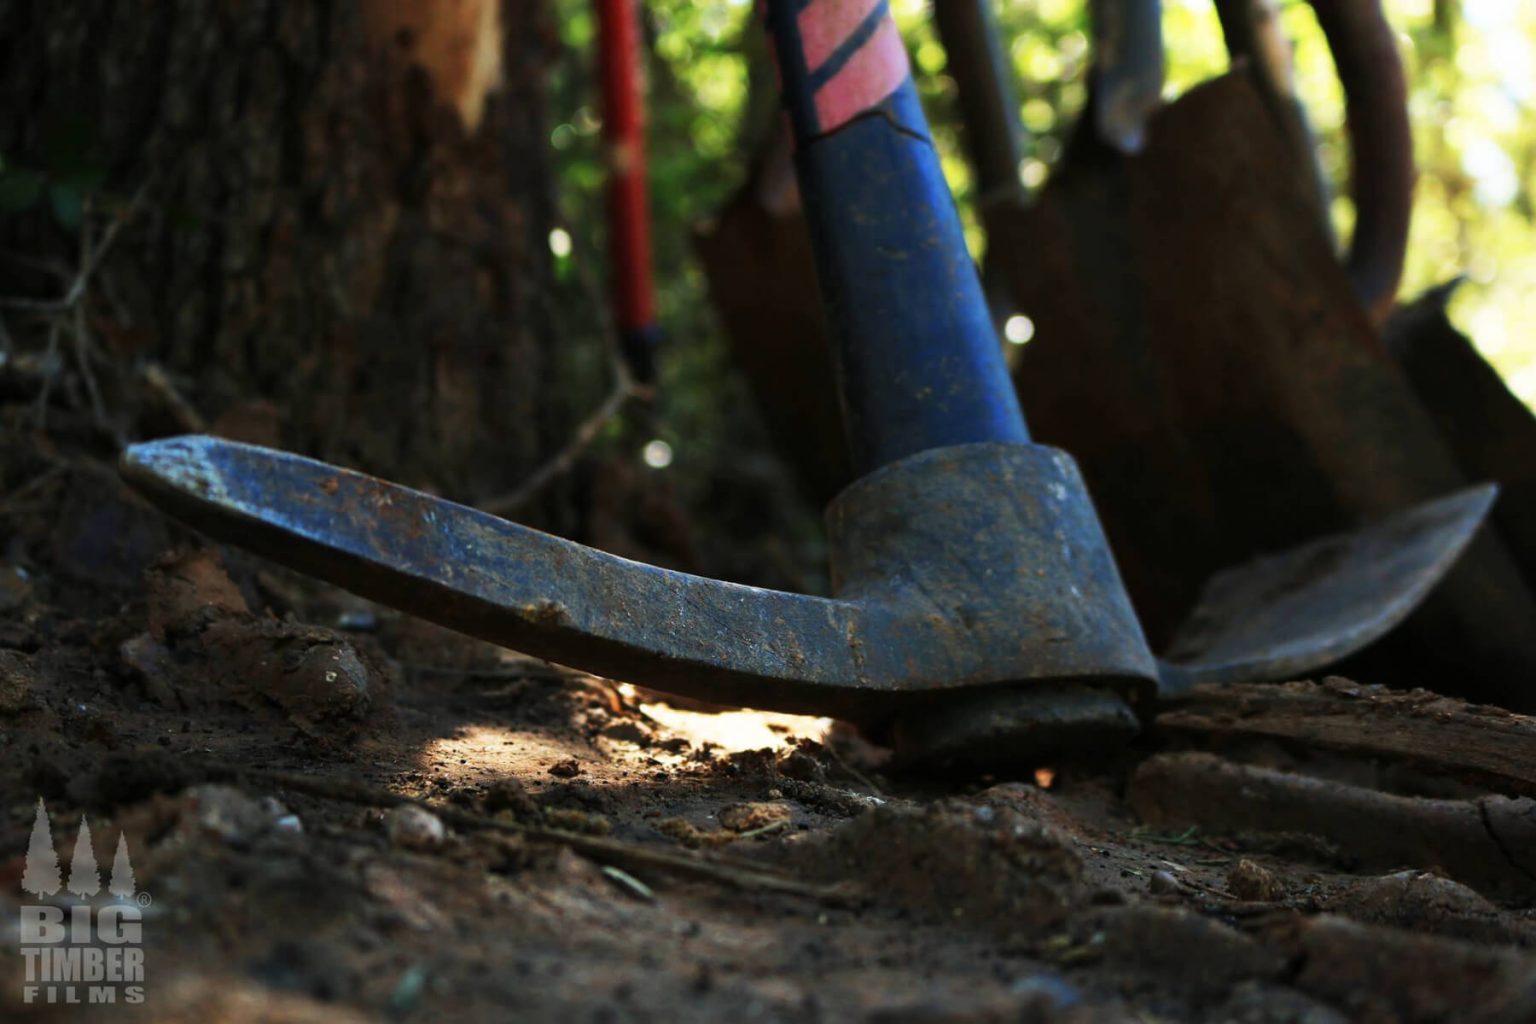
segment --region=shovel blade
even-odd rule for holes
[[[1487,516],[1499,489],[1486,483],[1422,504],[1361,530],[1333,535],[1217,573],[1206,585],[1195,608],[1177,632],[1160,666],[1161,695],[1173,697],[1197,683],[1261,682],[1293,678],[1352,654],[1388,632],[1410,613],[1449,570]]]

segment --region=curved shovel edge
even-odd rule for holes
[[[1279,681],[1312,671],[1358,651],[1393,629],[1423,600],[1453,566],[1487,516],[1498,493],[1497,484],[1485,483],[1418,505],[1360,530],[1332,535],[1225,570],[1212,577],[1159,663],[1161,697],[1177,696],[1196,684]]]

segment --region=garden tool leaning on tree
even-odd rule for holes
[[[639,59],[639,26],[635,0],[596,0],[599,26],[599,57],[604,139],[608,167],[607,200],[611,300],[622,356],[637,382],[650,385],[656,380],[656,350],[661,337],[655,313],[644,135],[643,79]]]
[[[1344,268],[1333,254],[1308,162],[1243,72],[1202,85],[1153,117],[1163,88],[1156,0],[1094,4],[1096,49],[1088,110],[1050,182],[1032,206],[1006,201],[986,209],[990,258],[1002,266],[1019,307],[1035,321],[1036,338],[1021,352],[1015,380],[1036,432],[1079,458],[1141,619],[1155,643],[1169,638],[1212,569],[1325,532],[1344,529],[1466,483],[1465,474],[1366,313],[1389,308],[1402,266],[1412,174],[1401,72],[1385,21],[1362,14],[1367,2],[1342,20],[1334,0],[1314,0],[1341,68],[1350,111],[1359,216]],[[1427,685],[1526,711],[1536,699],[1536,601],[1497,532],[1487,529],[1409,624],[1346,669],[1395,686]],[[1361,34],[1387,35],[1385,47]]]
[[[771,0],[767,5],[829,319],[853,463],[860,476],[827,510],[835,597],[821,598],[771,591],[663,570],[601,553],[420,492],[294,455],[201,436],[134,445],[122,458],[125,476],[157,504],[211,534],[443,625],[568,665],[691,697],[851,719],[892,740],[907,758],[991,765],[1097,752],[1137,730],[1135,710],[1193,681],[1285,678],[1327,662],[1374,639],[1405,615],[1451,565],[1493,501],[1493,487],[1476,487],[1400,513],[1361,533],[1325,538],[1285,555],[1215,577],[1177,664],[1154,658],[1128,600],[1081,478],[1068,454],[1030,441],[887,5],[866,0]]]

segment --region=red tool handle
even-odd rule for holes
[[[598,0],[599,54],[604,136],[609,167],[608,190],[609,245],[613,310],[630,367],[643,382],[654,376],[654,347],[657,334],[653,288],[644,137],[644,122],[637,0]]]

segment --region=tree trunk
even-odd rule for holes
[[[471,501],[512,487],[561,441],[568,427],[547,299],[551,275],[546,239],[552,220],[542,85],[554,47],[543,4],[516,0],[229,0],[0,0],[0,154],[11,168],[35,168],[50,183],[91,196],[98,211],[141,197],[92,282],[87,322],[106,364],[159,367],[188,400],[179,427],[202,418],[218,432],[297,450]],[[46,201],[0,218],[0,250],[32,261],[76,261],[80,231]],[[19,263],[4,268],[0,294],[50,297],[58,282]],[[173,431],[124,389],[109,396],[128,412],[118,423],[129,435]],[[18,339],[33,322],[7,310],[9,332]]]

